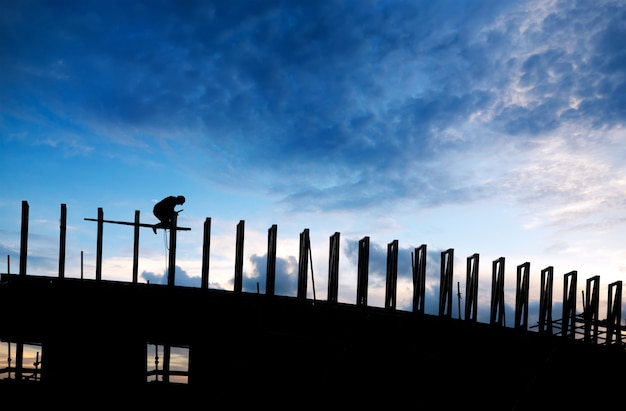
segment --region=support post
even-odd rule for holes
[[[28,235],[29,215],[29,205],[27,201],[22,201],[21,231],[20,252],[20,257],[19,276],[26,276],[27,266]]]
[[[60,219],[60,229],[59,252],[59,256],[58,277],[62,279],[65,277],[65,270],[66,248],[66,227],[67,215],[66,204],[61,204]]]
[[[134,220],[135,224],[134,229],[134,236],[133,259],[132,283],[135,284],[138,282],[138,270],[139,248],[140,214],[140,210],[135,210]]]
[[[454,254],[454,250],[451,248],[441,253],[440,278],[439,316],[447,318],[451,318],[452,314],[453,288],[453,276]]]
[[[102,258],[103,236],[103,221],[104,217],[102,208],[98,208],[97,227],[97,239],[96,262],[96,271],[95,275],[96,277],[96,281],[100,281],[102,277]]]
[[[338,300],[339,265],[340,243],[340,232],[336,232],[330,237],[329,244],[329,268],[328,291],[328,301],[335,304]]]
[[[479,275],[479,253],[475,253],[471,256],[467,257],[466,268],[466,290],[465,311],[465,315],[464,317],[466,321],[477,322],[478,285]]]
[[[306,299],[307,287],[308,261],[309,263],[309,250],[310,246],[309,239],[309,229],[305,229],[300,235],[300,240],[299,263],[297,297],[298,299],[302,300]]]
[[[359,241],[358,263],[357,288],[357,306],[367,306],[368,288],[369,253],[369,246],[370,238],[367,236]]]
[[[245,224],[244,220],[240,220],[237,225],[236,246],[235,266],[234,283],[234,292],[238,293],[242,293],[243,281],[243,265],[244,243]]]
[[[584,342],[597,344],[598,339],[599,317],[599,297],[600,277],[597,275],[586,280],[586,287],[585,304],[583,313],[584,325]]]
[[[275,295],[275,285],[276,269],[277,235],[277,225],[273,224],[268,230],[268,249],[267,253],[266,274],[266,295],[273,296]]]
[[[514,327],[517,329],[528,330],[528,317],[529,287],[530,265],[529,261],[517,266],[516,304],[515,307],[515,323]]]
[[[562,318],[562,330],[561,332],[563,337],[573,339],[575,338],[576,301],[577,277],[577,271],[572,271],[564,275],[563,295]]]
[[[539,317],[539,332],[546,332],[551,335],[553,331],[552,310],[553,290],[553,266],[549,266],[542,270],[541,271],[541,285],[540,294]]]
[[[425,289],[426,271],[427,245],[423,244],[415,249],[412,258],[413,295],[413,313],[424,314],[425,306]]]
[[[209,273],[210,251],[211,224],[211,218],[206,217],[203,229],[203,252],[202,257],[201,280],[201,289],[209,289]]]
[[[396,310],[397,285],[398,251],[398,240],[394,240],[388,244],[387,251],[387,260],[386,281],[385,308],[387,309]]]
[[[622,342],[621,327],[622,281],[617,281],[609,285],[608,294],[607,321],[607,330],[606,345],[616,344],[621,346]]]
[[[174,287],[175,283],[175,266],[176,262],[177,232],[177,213],[173,213],[171,221],[170,230],[169,258],[168,273],[168,287]]]
[[[505,326],[504,283],[504,276],[505,258],[501,257],[493,261],[492,266],[492,278],[491,301],[491,307],[490,324],[494,325]]]
[[[21,381],[23,377],[23,353],[24,343],[22,342],[17,342],[16,345],[15,358],[16,356],[15,371],[15,377],[17,381]]]
[[[166,343],[163,346],[163,365],[162,369],[163,371],[162,380],[165,384],[170,382],[170,368],[171,352],[171,348],[170,344]],[[173,230],[171,231],[175,231],[177,230]]]

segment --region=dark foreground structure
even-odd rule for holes
[[[41,368],[37,371],[29,362],[14,366],[11,379],[0,380],[0,391],[4,400],[24,396],[31,405],[38,400],[61,405],[82,402],[85,394],[93,400],[156,404],[175,400],[179,404],[222,398],[237,405],[330,406],[344,404],[361,408],[375,403],[385,410],[404,404],[439,404],[435,409],[483,409],[508,410],[552,407],[563,410],[587,402],[616,409],[622,406],[626,359],[622,347],[598,345],[550,335],[440,317],[318,301],[299,301],[295,298],[179,287],[29,276],[23,278],[3,275],[0,296],[4,313],[0,333],[2,340],[19,344],[35,344],[41,348]],[[166,349],[188,348],[188,368],[175,372],[168,368]],[[186,383],[173,382],[180,375],[186,377]]]
[[[610,285],[606,320],[598,319],[598,278],[587,280],[585,310],[576,314],[576,273],[565,274],[562,317],[552,321],[552,271],[542,270],[540,321],[535,331],[527,329],[528,273],[526,264],[518,267],[515,328],[505,327],[502,317],[503,260],[493,261],[491,323],[476,322],[474,285],[477,281],[477,254],[467,258],[465,318],[456,319],[451,316],[452,287],[451,249],[441,255],[440,315],[423,313],[424,248],[415,249],[414,272],[415,299],[413,313],[395,309],[395,280],[397,265],[397,242],[390,243],[385,307],[367,306],[367,237],[360,244],[357,303],[351,304],[336,302],[337,232],[330,240],[328,301],[306,299],[307,229],[301,237],[299,292],[295,298],[273,294],[275,227],[268,229],[267,292],[242,292],[240,261],[243,244],[243,225],[238,227],[234,291],[209,289],[204,268],[201,288],[174,286],[173,278],[165,285],[124,282],[85,279],[65,278],[61,262],[58,277],[26,275],[27,224],[23,229],[20,273],[0,275],[0,339],[8,365],[0,370],[0,401],[4,404],[25,404],[31,409],[51,407],[136,406],[142,409],[238,408],[263,407],[298,409],[320,408],[513,410],[622,409],[626,356],[622,342],[621,309],[621,282]],[[171,230],[170,263],[175,262],[175,230]],[[205,242],[210,238],[205,224]],[[106,222],[99,213],[98,224]]]

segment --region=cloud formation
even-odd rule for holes
[[[189,276],[189,274],[178,266],[175,266],[175,277],[174,282],[176,286],[197,287],[199,288],[201,284],[201,278],[198,276]],[[151,284],[161,284],[166,285],[168,282],[168,269],[162,274],[157,274],[152,272],[144,271],[139,276]]]
[[[291,296],[296,296],[298,287],[298,261],[293,255],[285,258],[276,257],[275,268],[275,286],[274,291],[276,295]],[[255,254],[250,257],[250,262],[252,266],[252,271],[243,273],[242,284],[243,291],[250,292],[255,292],[266,293],[267,280],[267,255],[259,256]]]
[[[237,1],[224,3],[187,2],[19,3],[7,4],[2,23],[2,113],[5,126],[35,121],[48,140],[31,144],[56,144],[71,152],[98,148],[112,151],[117,144],[140,150],[171,150],[171,157],[191,159],[198,174],[226,185],[245,182],[280,196],[292,208],[332,210],[366,208],[382,202],[411,201],[425,206],[484,198],[503,186],[503,181],[469,174],[462,180],[439,160],[461,161],[475,153],[498,154],[492,148],[507,146],[521,157],[532,156],[535,138],[577,128],[584,134],[579,138],[560,136],[570,150],[594,131],[622,127],[625,113],[625,56],[620,40],[626,35],[624,6],[616,1],[584,2],[357,2],[325,2]],[[70,131],[60,135],[53,132],[59,122],[68,123]],[[500,171],[504,173],[512,166],[503,164]],[[28,132],[25,139],[37,138]]]
[[[544,264],[576,262],[615,276],[624,271],[622,231],[626,221],[621,212],[626,206],[626,92],[626,56],[624,49],[626,7],[620,0],[578,1],[444,1],[428,2],[364,1],[318,2],[233,0],[228,2],[118,1],[8,2],[0,16],[0,136],[0,158],[12,177],[3,180],[3,214],[19,216],[19,200],[32,198],[44,203],[72,200],[72,218],[90,217],[101,204],[125,217],[136,204],[148,205],[165,191],[190,193],[186,216],[198,222],[208,210],[228,224],[244,213],[255,220],[275,219],[288,233],[298,223],[324,230],[383,238],[401,238],[403,248],[409,235],[434,245],[428,256],[429,303],[438,301],[439,248],[456,245],[462,253],[527,253]],[[54,273],[58,266],[57,214],[30,230],[53,233],[31,241],[30,266],[39,273]],[[254,240],[244,278],[244,290],[265,289],[263,245]],[[232,274],[230,248],[213,247],[211,287],[227,288]],[[370,253],[370,287],[378,299],[385,286],[386,249],[372,242]],[[296,295],[297,265],[293,256],[277,260],[277,294]],[[93,250],[93,234],[79,222],[77,227],[72,267],[79,267],[77,251],[84,245]],[[410,289],[410,249],[400,248],[398,279]],[[15,217],[4,244],[5,252],[17,255],[19,219]],[[112,271],[124,272],[130,260],[107,257]],[[177,281],[196,287],[201,282],[181,269]],[[352,266],[356,266],[355,240],[343,247]],[[179,260],[190,273],[201,271],[191,256]],[[151,282],[164,282],[164,275],[144,273]],[[132,243],[121,233],[115,245]],[[213,244],[231,239],[217,235]],[[142,246],[155,247],[142,236]],[[162,256],[142,250],[142,256]]]

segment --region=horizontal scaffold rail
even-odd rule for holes
[[[97,221],[95,222],[101,221],[104,223],[109,223],[125,225],[152,228],[156,227],[157,228],[163,228],[155,224],[139,223],[122,221],[106,220],[101,220],[94,218],[84,218],[84,220],[89,221]],[[192,229],[188,227],[176,227],[176,230],[183,231],[189,231]]]

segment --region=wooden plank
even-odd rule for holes
[[[140,223],[130,222],[120,221],[106,220],[102,220],[102,222],[107,223],[119,224],[123,225],[136,226],[152,228],[158,226],[154,224]],[[184,227],[176,227],[177,230],[182,231],[190,231],[191,229],[192,228]],[[98,221],[98,219],[88,218],[84,218],[84,220],[91,221]],[[161,227],[157,227],[158,228],[163,228]]]

